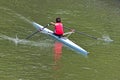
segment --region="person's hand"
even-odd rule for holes
[[[71,33],[72,31],[74,34],[75,30],[76,29],[71,29]]]

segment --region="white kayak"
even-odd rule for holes
[[[60,38],[52,33],[54,32],[50,30],[51,29],[46,28],[43,26],[35,22],[33,22],[33,26],[39,31],[42,33],[46,34],[52,37],[61,42],[68,47],[69,47],[73,50],[78,51],[76,52],[80,53],[84,55],[86,55],[90,52],[88,52],[84,49],[79,46],[67,38],[66,37],[62,37]]]

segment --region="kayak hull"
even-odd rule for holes
[[[76,52],[80,53],[84,55],[86,55],[90,52],[88,52],[84,49],[76,44],[67,38],[66,37],[62,37],[60,38],[52,33],[54,32],[52,31],[47,28],[46,28],[39,24],[35,22],[33,22],[33,26],[42,33],[46,34],[61,42],[65,45],[73,50],[78,51]]]

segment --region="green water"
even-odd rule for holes
[[[120,56],[119,51],[120,53],[120,33],[119,35],[120,29],[120,11],[119,0],[59,0],[5,0],[0,0],[0,80],[120,80],[120,70],[119,66]],[[95,40],[86,36],[75,33],[69,37],[71,40],[90,52],[87,58],[71,50],[66,47],[63,47],[62,54],[60,59],[57,63],[54,59],[54,50],[53,52],[54,44],[54,40],[49,37],[42,34],[37,34],[29,40],[24,41],[19,44],[16,44],[13,42],[17,34],[18,38],[23,39],[28,35],[35,31],[34,27],[29,23],[34,21],[42,25],[45,25],[50,22],[55,20],[56,17],[61,17],[63,22],[64,26],[75,29],[81,32],[81,31],[94,36],[98,38],[108,37],[113,42],[99,40]],[[66,32],[69,30],[65,30]]]

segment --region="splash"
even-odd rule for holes
[[[16,34],[16,38],[14,38],[4,35],[0,34],[0,40],[3,39],[4,39],[14,42],[16,45],[21,44],[33,46],[37,46],[40,47],[44,46],[45,47],[52,46],[52,44],[49,44],[51,43],[47,40],[48,41],[44,41],[46,40],[38,42],[26,40],[24,39],[19,39]],[[22,15],[16,12],[11,9],[4,7],[0,7],[0,10],[2,10],[6,12],[8,13],[6,14],[12,15],[12,16],[20,19],[23,20],[28,23],[33,25],[33,21],[32,21],[28,19]]]
[[[115,41],[111,39],[109,35],[104,34],[103,36],[102,34],[102,38],[98,38],[98,40],[101,40],[109,43]]]
[[[42,47],[49,47],[53,45],[49,42],[51,41],[46,40],[48,41],[43,41],[37,42],[23,39],[19,39],[16,34],[16,38],[14,38],[4,35],[0,35],[0,38],[3,39],[8,40],[13,42],[17,45],[20,44],[33,46]]]

